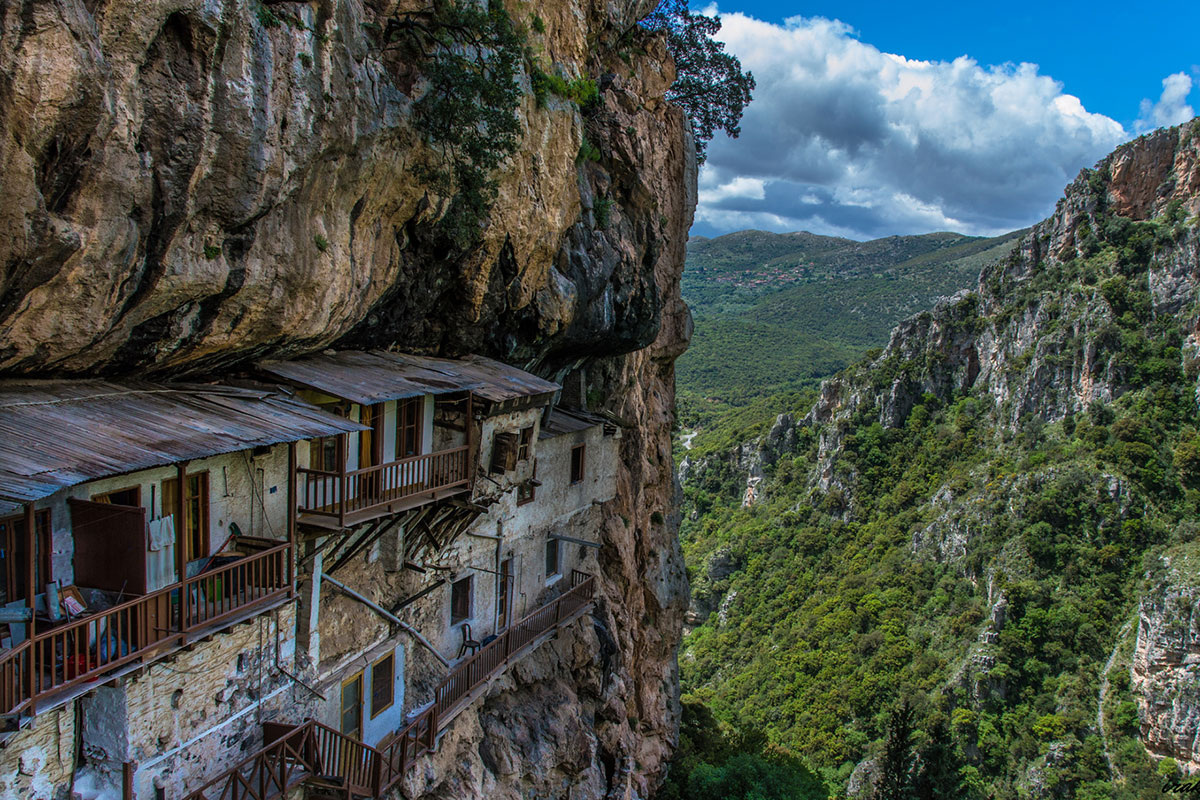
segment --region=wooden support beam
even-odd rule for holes
[[[187,558],[186,545],[186,536],[187,522],[186,518],[187,470],[187,461],[177,462],[177,485],[175,514],[176,536],[176,557],[178,574],[177,579],[180,585],[180,613],[179,628],[181,632],[187,629],[189,617],[188,612],[188,592],[185,586]]]
[[[297,503],[296,492],[297,474],[296,442],[288,442],[288,488],[286,497],[287,509],[287,528],[288,540],[291,547],[288,562],[288,576],[289,584],[294,592],[296,576],[296,565],[298,557],[297,540]]]

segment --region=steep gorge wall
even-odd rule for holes
[[[550,94],[540,108],[522,71],[521,146],[499,171],[499,196],[477,248],[453,256],[441,245],[436,226],[450,199],[430,193],[413,175],[429,153],[411,126],[412,105],[423,89],[422,76],[379,50],[374,33],[401,5],[383,0],[239,3],[196,0],[20,0],[0,6],[0,219],[0,375],[107,374],[212,375],[259,357],[285,357],[333,345],[389,347],[446,355],[477,352],[520,364],[565,383],[568,398],[609,412],[625,426],[618,499],[605,508],[598,625],[536,657],[536,680],[514,677],[485,700],[484,726],[491,709],[518,708],[494,733],[514,745],[515,761],[484,755],[485,745],[458,733],[409,792],[429,796],[518,796],[531,787],[544,792],[591,775],[571,797],[645,797],[661,775],[675,740],[678,718],[675,655],[687,590],[677,544],[670,448],[675,358],[686,346],[692,328],[677,286],[695,197],[695,162],[683,114],[662,99],[675,74],[661,39],[623,36],[650,7],[646,0],[542,0],[507,4],[541,69],[568,77],[591,76],[601,85],[600,104],[586,115],[571,101]],[[581,756],[578,739],[547,730],[554,718],[591,737]],[[601,151],[599,161],[578,158],[584,137]]]

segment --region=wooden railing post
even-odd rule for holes
[[[347,434],[343,433],[338,436],[337,458],[339,466],[340,478],[338,505],[338,517],[340,526],[345,527],[345,520],[346,506],[348,502],[347,449]]]
[[[186,582],[187,549],[186,534],[187,523],[185,518],[187,485],[186,480],[186,460],[177,463],[177,485],[175,514],[176,536],[176,555],[178,574],[178,580],[180,587],[180,614],[178,632],[185,632],[188,627],[188,594]]]
[[[30,616],[28,623],[28,637],[31,642],[27,678],[31,717],[36,715],[37,678],[40,674],[41,650],[35,639],[36,627],[36,602],[35,569],[37,552],[36,545],[36,519],[34,502],[30,501],[25,506],[24,522],[26,546],[25,583],[27,606]]]
[[[296,486],[297,473],[296,442],[288,442],[288,469],[289,481],[287,499],[287,525],[288,541],[290,546],[286,562],[288,584],[293,592],[295,588],[295,560],[297,552],[296,543],[296,525],[297,509]]]

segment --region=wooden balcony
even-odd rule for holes
[[[470,446],[461,447],[407,458],[367,468],[338,472],[296,468],[298,522],[333,529],[344,528],[435,501],[470,490]]]
[[[439,731],[475,699],[490,680],[504,671],[511,662],[533,649],[555,630],[574,621],[592,603],[595,587],[594,577],[577,571],[572,573],[571,588],[510,627],[468,659],[459,663],[436,689],[434,702],[377,749],[311,720],[292,728],[227,772],[187,795],[184,800],[275,800],[286,796],[301,783],[323,790],[323,794],[355,800],[382,799],[400,781],[418,757],[434,749]]]
[[[166,655],[176,647],[201,638],[236,623],[258,609],[264,610],[291,594],[291,544],[285,542],[222,567],[100,611],[36,633],[32,639],[0,654],[0,714],[16,714],[35,710],[37,704],[61,699],[74,687],[97,680],[132,662],[146,663]]]

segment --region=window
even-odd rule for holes
[[[341,732],[346,735],[361,738],[362,728],[363,675],[361,671],[342,684],[341,711]]]
[[[339,451],[338,444],[340,435],[312,439],[309,446],[310,460],[309,469],[333,472],[341,472],[344,465],[339,463],[338,458]],[[332,415],[344,418],[348,418],[350,410],[349,404],[341,401],[315,403],[320,409]]]
[[[207,556],[209,552],[209,498],[208,473],[204,472],[186,476],[187,487],[184,502],[183,540],[185,549],[185,560],[190,561]],[[178,505],[178,479],[169,479],[162,483],[162,511],[164,516],[174,516]],[[180,521],[176,520],[177,531]]]
[[[559,575],[561,571],[560,560],[560,540],[553,538],[548,538],[546,543],[545,556],[545,568],[546,578],[549,579]]]
[[[585,460],[585,444],[580,444],[573,447],[571,451],[571,469],[570,484],[573,485],[582,482],[584,478]]]
[[[331,472],[341,472],[338,462],[338,435],[313,439],[310,443],[310,469]]]
[[[518,452],[517,457],[518,461],[524,461],[530,459],[533,437],[533,426],[521,428],[519,436]]]
[[[451,600],[451,625],[456,624],[470,618],[471,614],[473,576],[469,576],[453,582]]]
[[[27,598],[25,590],[27,562],[24,516],[0,519],[0,598],[0,604]],[[35,587],[40,587],[52,579],[50,558],[51,546],[50,510],[44,509],[35,512],[35,527],[37,534],[35,541]]]
[[[493,435],[492,456],[490,472],[494,474],[502,473],[515,468],[517,460],[518,440],[517,434],[510,432],[498,432]]]
[[[133,507],[141,506],[140,494],[140,485],[92,496],[92,502],[105,503]]]
[[[394,692],[395,658],[394,653],[389,653],[373,665],[371,671],[371,718],[373,719],[394,704]]]
[[[535,498],[537,482],[536,480],[537,470],[537,461],[535,460],[533,469],[533,473],[530,480],[518,484],[517,489],[516,501],[518,506],[532,502]]]
[[[421,454],[422,412],[424,401],[423,396],[398,400],[397,405],[397,422],[395,455],[397,459]]]

